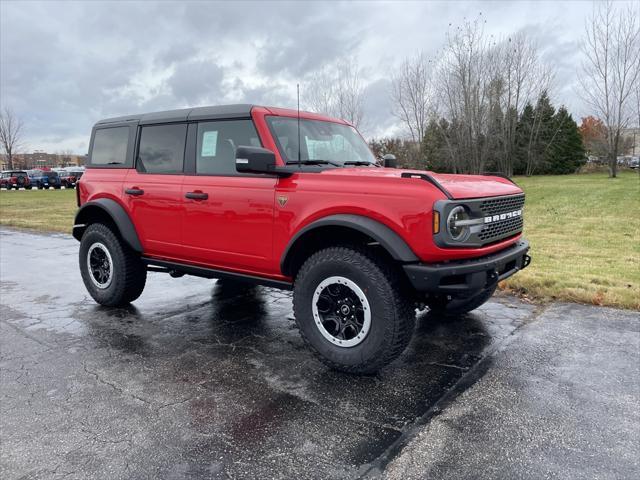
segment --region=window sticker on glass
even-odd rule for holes
[[[203,134],[201,153],[201,157],[216,157],[216,152],[218,131],[205,131]]]

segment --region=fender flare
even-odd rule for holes
[[[133,250],[139,253],[143,252],[142,246],[133,223],[129,216],[123,207],[114,200],[106,198],[101,198],[86,203],[80,208],[76,214],[73,229],[73,237],[80,241],[84,232],[90,221],[91,215],[91,211],[98,209],[107,214],[117,227],[122,238]]]
[[[351,214],[337,214],[321,218],[307,225],[298,231],[288,243],[281,257],[280,264],[280,269],[285,275],[288,268],[287,264],[292,248],[301,237],[312,230],[328,226],[337,226],[350,228],[367,235],[372,238],[377,242],[391,255],[393,259],[404,263],[415,262],[419,261],[419,259],[404,240],[395,232],[387,226],[371,218],[359,215]]]

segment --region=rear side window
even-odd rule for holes
[[[113,128],[96,129],[95,133],[91,157],[91,165],[101,166],[112,165],[112,166],[123,165],[127,164],[127,153],[129,134],[129,127],[115,127]]]
[[[141,172],[166,174],[175,173],[179,173],[183,172],[184,155],[187,125],[185,124],[172,124],[170,125],[159,125],[142,127],[140,138],[137,167]]]
[[[207,175],[237,175],[235,164],[235,151],[238,146],[262,146],[252,120],[225,120],[221,121],[202,122],[198,124],[196,159],[196,173]]]

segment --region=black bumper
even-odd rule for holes
[[[417,291],[462,296],[472,295],[480,291],[491,287],[498,282],[509,277],[529,265],[531,259],[527,254],[530,245],[526,240],[522,240],[504,250],[484,257],[436,264],[409,264],[402,266],[410,282]]]

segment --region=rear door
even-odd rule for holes
[[[129,170],[124,183],[124,199],[144,248],[145,254],[171,259],[179,259],[182,255],[181,245],[182,199],[181,195],[187,128],[187,123],[175,123],[158,125],[146,125],[139,127],[136,155],[136,168]]]
[[[268,273],[272,251],[272,234],[276,177],[257,174],[239,174],[235,169],[235,149],[241,145],[261,146],[261,142],[251,119],[234,119],[201,122],[190,124],[190,145],[185,178],[182,186],[183,216],[183,242],[188,260],[213,267],[236,270],[248,273]]]

